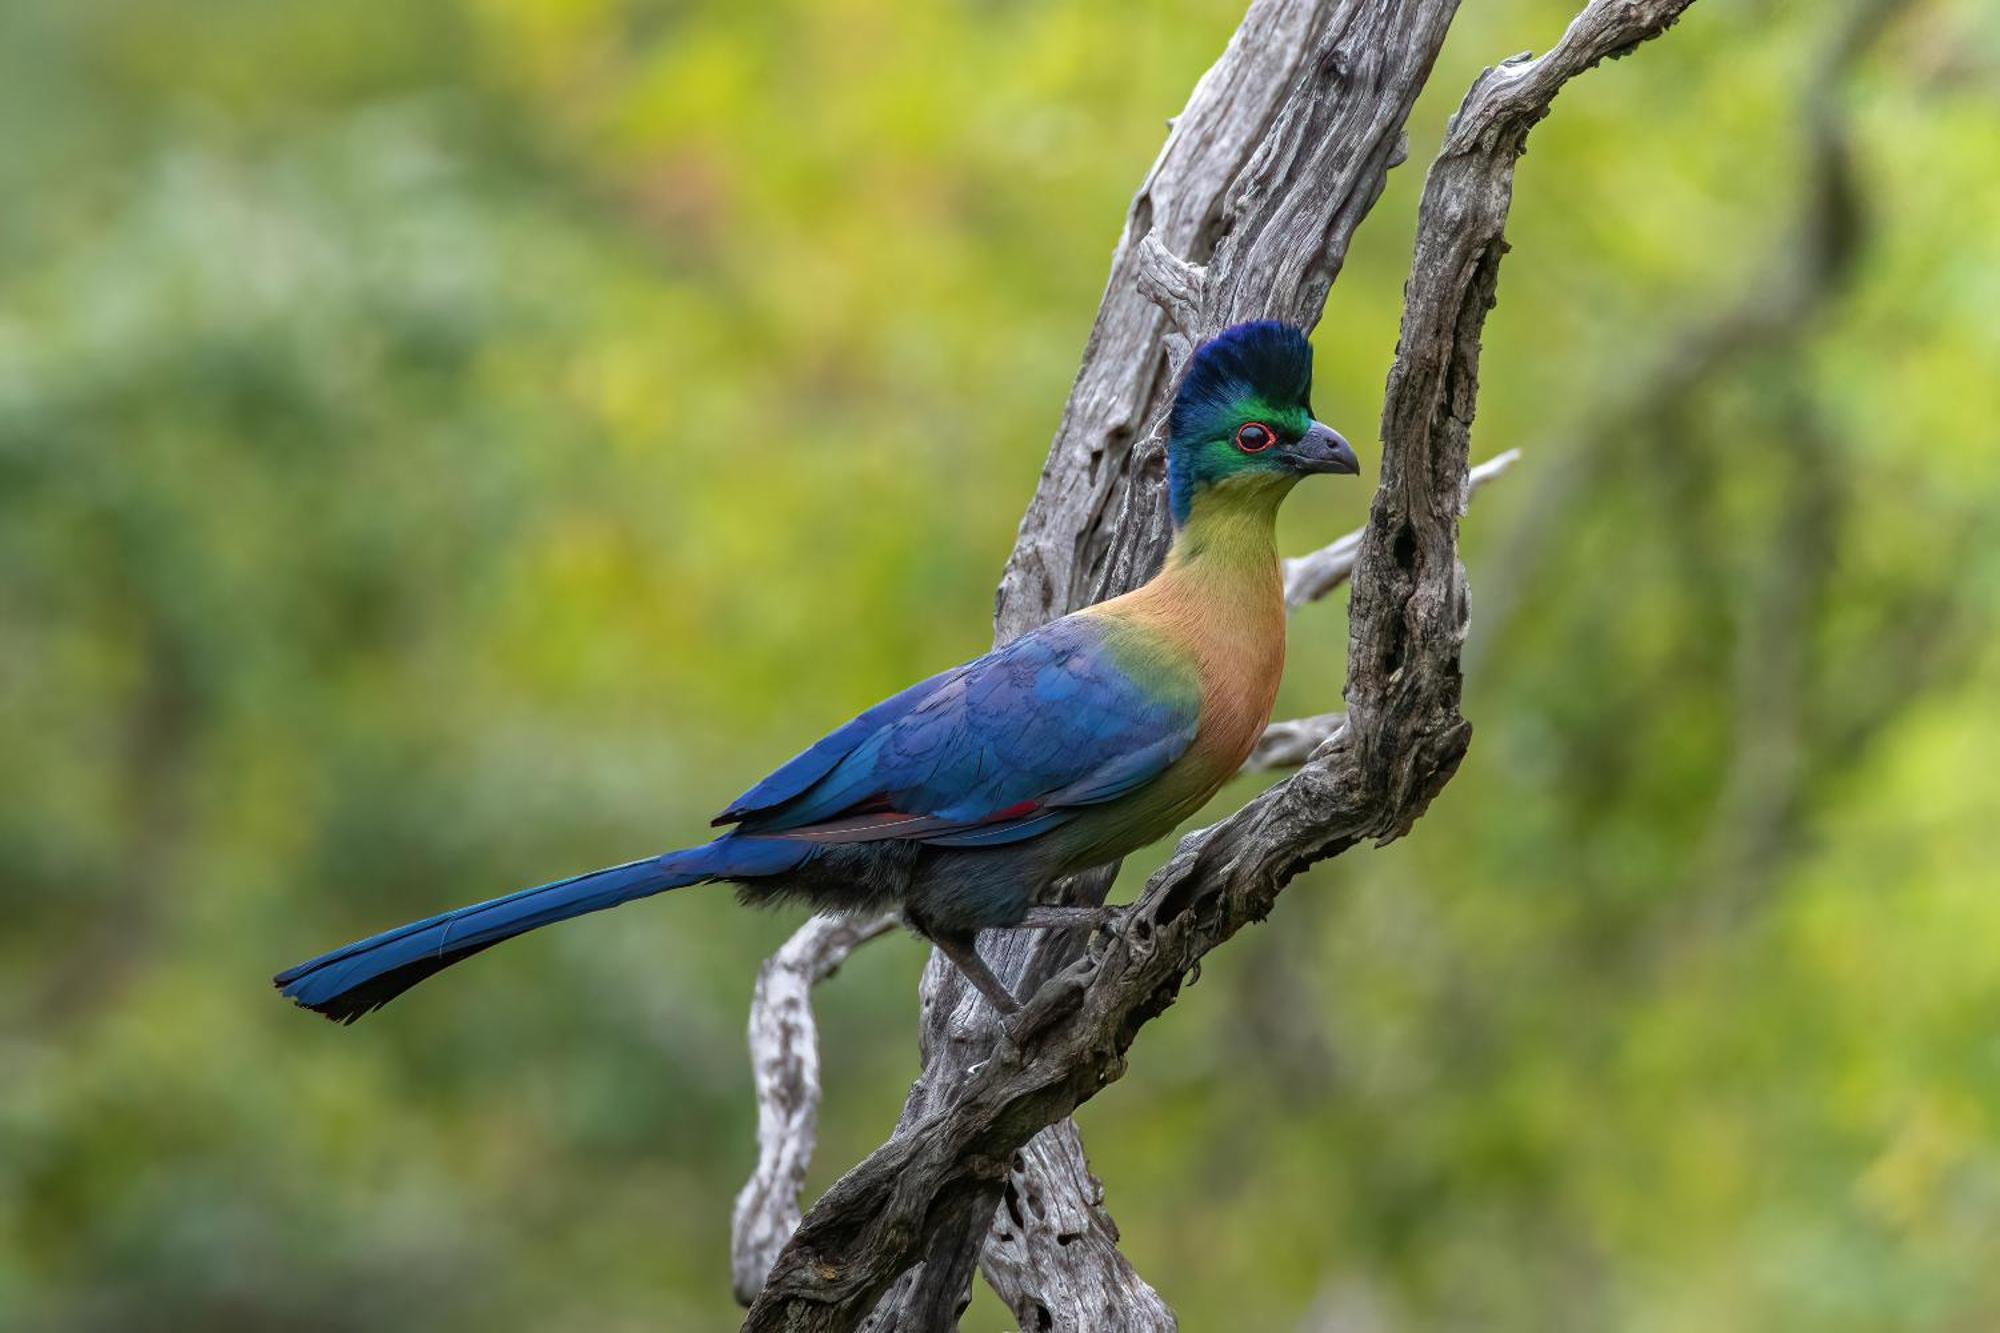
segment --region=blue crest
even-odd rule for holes
[[[1209,422],[1228,413],[1241,398],[1254,395],[1275,406],[1306,406],[1311,392],[1312,351],[1305,335],[1298,327],[1267,319],[1235,325],[1200,345],[1194,352],[1176,394],[1169,421],[1169,440],[1191,441],[1204,435]]]

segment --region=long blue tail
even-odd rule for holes
[[[659,892],[712,880],[760,878],[793,869],[813,851],[811,844],[788,840],[727,835],[703,846],[624,864],[517,892],[408,924],[341,948],[277,974],[273,983],[297,1004],[347,1024],[380,1007],[435,972],[522,933]]]

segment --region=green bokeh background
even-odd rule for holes
[[[521,940],[349,1031],[310,1020],[268,991],[276,967],[413,915],[695,839],[718,805],[832,722],[987,643],[992,589],[1075,367],[1131,189],[1240,12],[1226,0],[941,2],[21,0],[0,12],[0,1327],[30,1329],[701,1329],[729,1327],[727,1212],[754,1152],[742,1022],[754,966],[797,923],[700,890]],[[1852,281],[1806,319],[1746,342],[1660,401],[1656,368],[1788,262],[1805,165],[1799,92],[1844,6],[1708,0],[1666,39],[1578,81],[1532,140],[1488,344],[1474,454],[1527,450],[1466,523],[1474,603],[1468,763],[1409,841],[1316,867],[1137,1044],[1130,1073],[1080,1115],[1129,1254],[1196,1330],[1968,1330],[2000,1327],[2000,644],[2000,447],[2000,21],[1982,0],[1913,0],[1844,84],[1868,226]],[[1423,163],[1477,68],[1555,38],[1569,0],[1469,3],[1319,328],[1319,409],[1371,457]],[[821,992],[829,1089],[815,1189],[886,1134],[914,1068],[915,944],[876,944]],[[1298,616],[1281,712],[1322,712],[1338,696],[1346,629],[1331,603]],[[1363,486],[1302,490],[1282,521],[1289,550],[1358,524]],[[965,1326],[1012,1327],[984,1295]]]

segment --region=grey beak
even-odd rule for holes
[[[1361,471],[1358,459],[1346,439],[1329,427],[1316,421],[1288,452],[1295,465],[1303,472],[1356,475]]]

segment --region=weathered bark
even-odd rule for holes
[[[1322,599],[1346,583],[1352,575],[1364,531],[1357,529],[1304,556],[1286,559],[1282,562],[1285,602],[1290,612]],[[1488,483],[1510,469],[1520,458],[1520,450],[1506,451],[1469,471],[1466,490],[1468,500]]]
[[[996,642],[1144,581],[1157,566],[1171,534],[1163,498],[1165,408],[1191,342],[1247,317],[1279,317],[1312,328],[1356,230],[1404,153],[1404,124],[1442,43],[1458,0],[1256,0],[1216,65],[1199,82],[1129,211],[1091,339],[996,596]],[[1096,1196],[1073,1188],[1091,1178],[1073,1129],[1039,1139],[1024,1157],[1030,1185],[1053,1217],[1087,1214],[1102,1220],[1079,1238],[1030,1215],[984,1274],[1025,1327],[1155,1330],[1173,1329],[1173,1315],[1109,1241],[1117,1232]],[[995,1036],[990,1013],[950,965],[934,956],[924,976],[924,1073],[905,1107],[904,1128],[926,1114],[987,1056]],[[937,1327],[964,1299],[955,1274],[957,1256],[979,1252],[991,1209],[937,1246],[955,1262],[933,1265],[884,1307],[919,1314],[915,1327]],[[1011,933],[982,941],[996,972],[1020,994],[1076,958],[1078,937]],[[1101,903],[1118,871],[1113,865],[1061,887],[1062,900]],[[1116,1318],[1092,1312],[1089,1292],[1123,1290]],[[1027,1273],[1072,1275],[1064,1289],[1028,1286],[1016,1279]]]
[[[1403,125],[1444,37],[1457,0],[1256,0],[1215,66],[1198,83],[1131,206],[1084,358],[996,596],[995,643],[1145,580],[1163,554],[1170,530],[1161,497],[1165,445],[1160,425],[1188,341],[1247,317],[1278,316],[1312,327],[1353,235],[1403,153]],[[1030,1217],[1015,1234],[1014,1249],[1038,1252],[1034,1262],[989,1264],[987,1279],[1027,1326],[1070,1305],[1067,1293],[1031,1290],[1012,1281],[1017,1273],[1065,1271],[1082,1291],[1123,1290],[1122,1316],[1104,1329],[1172,1329],[1172,1315],[1107,1238],[1117,1233],[1099,1198],[1072,1187],[1091,1178],[1073,1131],[1037,1144],[1024,1158],[1032,1185],[1052,1216],[1090,1215],[1100,1222],[1077,1237]],[[905,1130],[985,1058],[994,1037],[990,1012],[949,964],[934,955],[924,976],[923,1074],[905,1104]],[[950,1320],[966,1299],[961,1276],[991,1227],[992,1209],[974,1210],[913,1281],[898,1286],[869,1328],[933,1328]],[[987,936],[981,945],[996,973],[1020,994],[1076,957],[1080,939],[1018,932]],[[1116,874],[1114,865],[1061,886],[1063,901],[1101,902]],[[1058,1171],[1042,1171],[1044,1158],[1072,1157]]]
[[[886,914],[858,924],[837,916],[816,916],[804,924],[761,968],[752,999],[748,1029],[758,1112],[759,1160],[737,1199],[732,1232],[732,1287],[739,1302],[750,1305],[777,1254],[799,1221],[798,1195],[815,1146],[817,1115],[822,1093],[810,989],[833,974],[854,949],[888,932],[896,918]],[[1073,1299],[1064,1309],[1100,1311],[1093,1327],[1118,1326],[1100,1312],[1115,1308],[1127,1327],[1170,1327],[1173,1315],[1116,1252],[1117,1227],[1103,1207],[1101,1185],[1090,1175],[1074,1125],[1062,1124],[1035,1138],[1012,1169],[1009,1189],[1026,1207],[1009,1202],[986,1237],[985,1266],[997,1290],[1021,1295],[1025,1323],[1040,1322],[1053,1272],[1062,1272]],[[1349,579],[1362,536],[1359,528],[1310,553],[1284,562],[1287,608],[1294,612],[1326,597]],[[1346,721],[1344,712],[1272,723],[1243,768],[1248,773],[1298,767]],[[1468,497],[1518,461],[1519,450],[1510,450],[1470,471]],[[885,1328],[893,1310],[909,1298],[893,1293],[869,1326]]]
[[[1215,66],[1200,80],[1131,206],[1084,358],[996,597],[996,638],[1002,641],[1143,579],[1164,551],[1169,529],[1159,491],[1164,463],[1159,424],[1187,338],[1250,317],[1284,317],[1315,324],[1354,230],[1382,191],[1388,169],[1403,158],[1403,122],[1428,73],[1456,6],[1455,0],[1256,0]],[[1179,284],[1174,322],[1158,297],[1161,284]]]
[[[799,1195],[815,1147],[821,1084],[816,1024],[811,1005],[811,988],[832,975],[856,948],[897,926],[894,913],[861,920],[829,915],[814,916],[760,968],[749,1012],[748,1030],[758,1111],[758,1162],[736,1199],[732,1222],[732,1288],[737,1301],[747,1306],[753,1301],[774,1261],[800,1220]]]
[[[960,1005],[938,1024],[953,988],[934,963],[926,979],[928,1065],[892,1138],[835,1184],[804,1218],[747,1318],[746,1330],[855,1329],[893,1284],[920,1297],[907,1327],[948,1327],[963,1300],[964,1235],[982,1238],[1022,1148],[1123,1072],[1126,1051],[1142,1026],[1173,1003],[1186,972],[1245,923],[1262,918],[1297,871],[1365,839],[1387,840],[1404,834],[1456,769],[1471,732],[1458,710],[1466,603],[1455,538],[1467,487],[1466,439],[1475,404],[1479,334],[1494,295],[1516,155],[1565,81],[1665,29],[1692,0],[1592,0],[1548,55],[1487,70],[1466,97],[1426,182],[1399,346],[1384,404],[1382,478],[1354,567],[1347,726],[1298,771],[1216,826],[1189,836],[1128,911],[1121,932],[1087,957],[1065,962],[1043,941],[1030,941],[1020,972],[1050,974],[997,1040]],[[999,621],[1003,637],[1091,595],[1128,585],[1156,561],[1165,535],[1157,501],[1157,413],[1174,365],[1102,352],[1127,334],[1106,322],[1131,262],[1185,339],[1255,313],[1313,323],[1351,231],[1396,154],[1401,124],[1450,17],[1450,3],[1332,5],[1262,146],[1227,199],[1211,261],[1149,233],[1155,208],[1143,191],[1126,238],[1080,383],[1044,476],[1043,492],[1087,481],[1092,513],[1108,512],[1113,488],[1094,489],[1109,453],[1141,423],[1153,423],[1140,446],[1123,451],[1121,519],[1102,548],[1045,539],[1032,512],[1002,588]],[[1146,415],[1092,406],[1093,367],[1129,389],[1123,407],[1144,394]],[[1071,434],[1079,402],[1095,414],[1096,435]],[[897,1282],[920,1259],[942,1279]],[[1313,186],[1345,183],[1330,211]]]
[[[1120,1232],[1102,1206],[1103,1186],[1089,1171],[1075,1122],[1065,1119],[1036,1135],[1011,1161],[1000,1208],[979,1250],[979,1269],[991,1287],[1012,1305],[1021,1329],[1174,1329],[1177,1321],[1168,1305],[1136,1274],[1117,1247]]]

